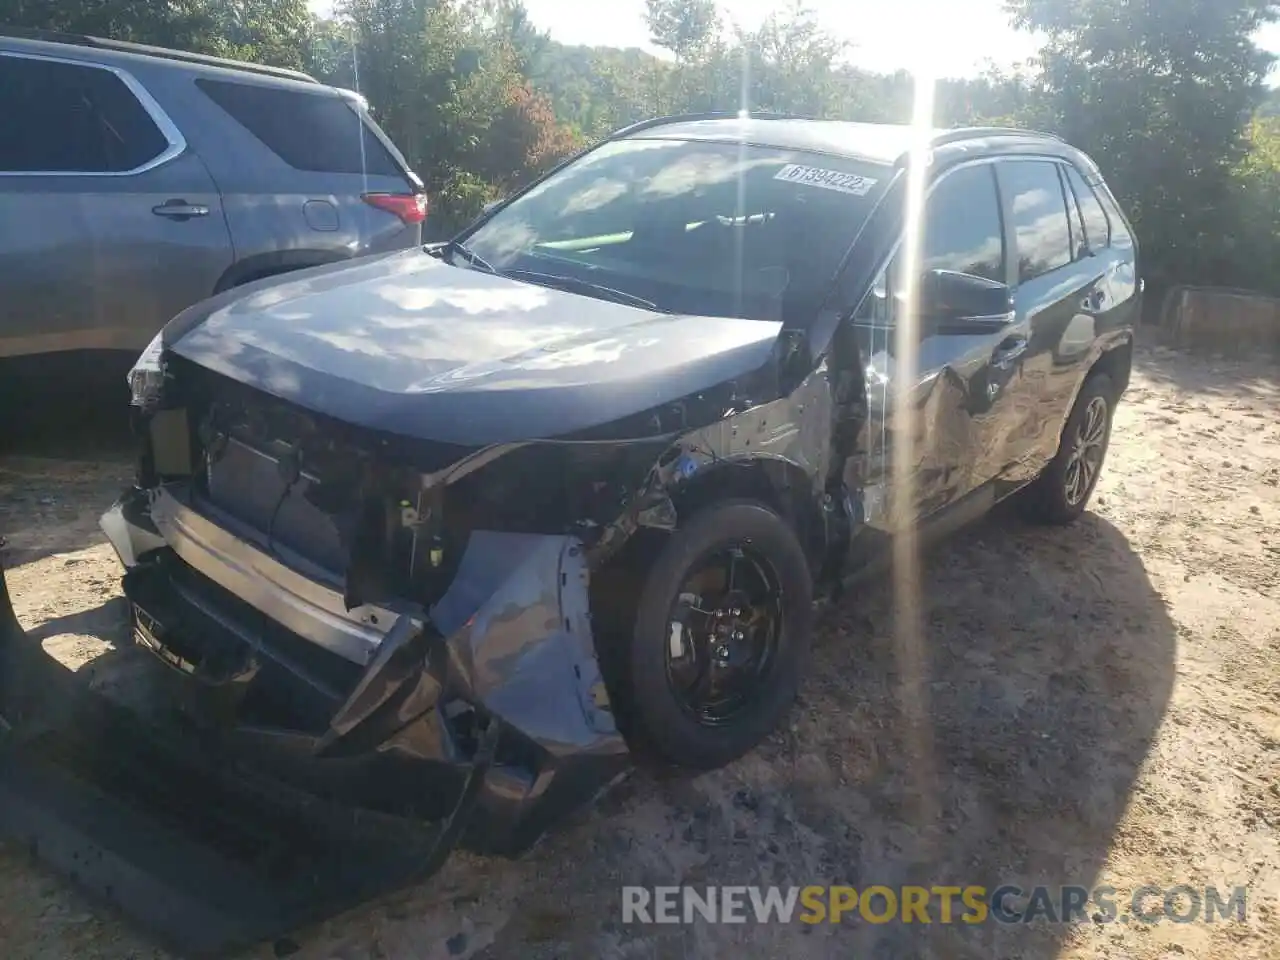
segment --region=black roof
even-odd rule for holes
[[[857,158],[888,165],[903,164],[913,144],[913,130],[909,125],[820,120],[772,114],[731,115],[727,114],[696,115],[656,118],[627,127],[615,134],[615,138],[645,137],[731,142]],[[954,129],[934,129],[930,146],[935,150],[951,148],[976,154],[1019,148],[1024,151],[1031,147],[1054,154],[1074,156],[1075,152],[1054,135],[1012,128],[977,127]]]

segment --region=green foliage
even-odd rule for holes
[[[566,46],[552,41],[530,66],[530,83],[550,98],[557,117],[588,139],[595,139],[629,124],[653,115],[657,82],[669,66],[637,48],[623,50],[606,47]]]
[[[1241,166],[1242,174],[1247,177],[1260,177],[1269,178],[1273,181],[1280,181],[1280,117],[1258,118],[1251,123],[1247,131],[1247,137],[1250,148]],[[1280,214],[1280,206],[1274,212]]]
[[[357,61],[353,54],[353,31],[350,24],[326,18],[313,17],[309,33],[307,46],[303,52],[303,69],[316,78],[333,85],[349,89],[356,89],[359,85],[356,77]]]
[[[827,118],[904,123],[910,115],[913,82],[906,72],[889,75],[868,74],[848,64],[851,49],[822,30],[802,2],[771,15],[756,31],[729,31],[719,18],[696,13],[697,32],[675,33],[671,24],[673,11],[689,6],[681,0],[656,0],[650,4],[650,31],[659,44],[679,53],[674,60],[659,59],[638,49],[571,47],[549,41],[531,66],[530,81],[551,98],[558,116],[590,140],[632,122],[655,115],[748,109]],[[937,100],[940,125],[1034,117],[1032,83],[1024,73],[1002,73],[992,68],[976,79],[941,81]]]
[[[1249,125],[1246,135],[1248,150],[1237,168],[1231,207],[1233,248],[1240,252],[1232,261],[1232,285],[1253,289],[1268,290],[1280,296],[1280,279],[1276,275],[1280,265],[1280,117],[1258,117]]]
[[[143,2],[132,0],[0,0],[0,24],[12,27],[95,35],[295,68],[302,67],[311,24],[305,0],[175,0]]]
[[[810,10],[797,1],[785,14],[772,14],[755,33],[740,35],[739,42],[742,53],[734,57],[747,68],[747,106],[756,109],[807,116],[830,116],[839,114],[846,105],[840,99],[841,87],[831,73],[838,61],[848,50],[848,45],[833,38],[820,28]]]
[[[744,109],[877,122],[906,122],[914,86],[909,74],[873,75],[854,66],[856,52],[824,31],[801,0],[792,0],[751,32],[729,27],[715,0],[645,0],[650,38],[668,54],[657,58],[641,50],[562,45],[534,26],[520,0],[340,0],[335,19],[309,17],[305,0],[0,0],[0,24],[87,33],[305,69],[325,82],[360,90],[432,194],[429,231],[442,236],[470,219],[492,198],[521,186],[563,157],[627,124],[655,115]],[[1094,156],[1137,225],[1144,246],[1144,271],[1152,285],[1203,282],[1280,289],[1280,92],[1262,86],[1272,59],[1251,41],[1258,27],[1280,15],[1278,0],[1005,0],[1014,22],[1045,37],[1034,71],[988,69],[975,78],[941,81],[936,92],[936,125],[1013,125],[1056,131]]]
[[[1006,71],[991,66],[977,78],[940,81],[936,94],[935,106],[939,126],[1014,126],[1032,129],[1049,129],[1053,123],[1037,90],[1032,76],[1022,70]]]
[[[705,52],[716,39],[719,28],[719,16],[714,0],[646,0],[647,19],[653,43],[670,51],[680,60],[694,58]]]
[[[425,182],[432,202],[428,231],[443,235],[458,228],[499,192],[520,185],[577,147],[577,139],[557,121],[549,100],[529,86],[523,72],[539,54],[543,41],[515,4],[466,3],[461,0],[347,0],[339,9],[339,40],[317,51],[313,62],[334,72],[317,71],[332,83],[347,75],[369,101],[377,118]]]
[[[1235,236],[1233,196],[1237,166],[1249,148],[1243,128],[1264,97],[1263,81],[1273,60],[1251,40],[1258,28],[1280,10],[1272,0],[1008,0],[1018,25],[1044,32],[1039,89],[1053,129],[1097,158],[1145,241],[1146,273],[1156,288],[1175,283],[1230,283],[1245,254],[1224,258],[1224,241]]]

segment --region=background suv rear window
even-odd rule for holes
[[[198,87],[232,117],[285,162],[296,169],[316,172],[404,176],[398,164],[353,107],[341,98],[327,91],[313,93],[241,83],[201,79],[196,81]]]
[[[0,56],[0,151],[0,172],[117,173],[132,171],[161,155],[169,143],[132,91],[117,74],[101,68],[35,58]]]

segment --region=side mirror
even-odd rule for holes
[[[1013,309],[1012,291],[1006,284],[973,275],[939,269],[926,272],[923,278],[920,295],[922,320],[932,326],[950,329],[954,332],[966,332],[966,324],[996,321],[1006,322]]]

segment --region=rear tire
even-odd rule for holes
[[[727,501],[702,510],[668,539],[645,575],[625,661],[629,698],[640,736],[667,761],[685,767],[707,769],[722,766],[751,750],[779,725],[792,704],[809,649],[813,614],[813,585],[805,552],[789,524],[769,508],[753,501]],[[726,705],[723,717],[697,705],[696,692],[705,692],[707,702]]]
[[[1057,453],[1041,474],[1020,496],[1024,514],[1030,521],[1048,525],[1065,525],[1074,522],[1085,510],[1099,479],[1108,447],[1116,397],[1113,383],[1107,375],[1099,373],[1089,377],[1084,384],[1063,430]]]

